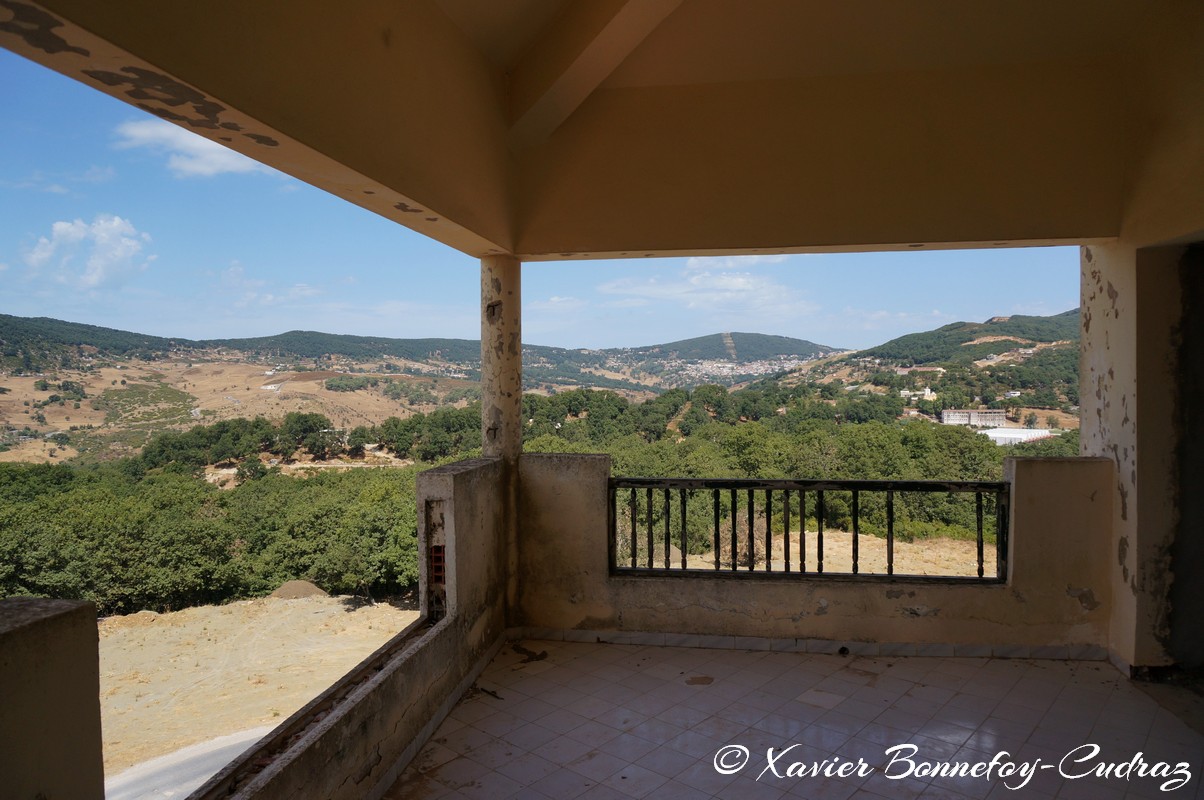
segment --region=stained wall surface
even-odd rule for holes
[[[534,629],[649,632],[784,639],[917,644],[938,643],[1004,648],[1083,647],[1100,657],[1109,643],[1112,588],[1106,547],[1111,528],[1113,463],[1103,458],[1009,460],[1008,476],[1013,482],[1011,573],[1006,585],[953,585],[866,581],[720,579],[703,576],[684,578],[640,578],[609,575],[607,540],[609,460],[603,456],[527,454],[521,458],[519,557],[523,577],[518,614],[512,623]]]

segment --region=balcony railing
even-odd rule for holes
[[[612,574],[662,576],[700,574],[711,576],[803,579],[838,578],[999,583],[1007,579],[1008,483],[975,481],[697,479],[693,478],[610,478],[610,563]]]

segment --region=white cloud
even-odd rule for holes
[[[639,297],[627,297],[607,302],[602,305],[608,308],[636,308],[649,305],[651,301],[645,298]]]
[[[729,318],[742,315],[752,322],[758,319],[781,319],[813,313],[818,307],[805,299],[795,290],[778,282],[771,276],[754,272],[692,268],[688,267],[666,278],[655,277],[646,279],[624,278],[602,284],[596,288],[601,294],[621,296],[616,303],[626,308],[650,304],[670,304],[701,313],[724,315]]]
[[[101,167],[94,165],[77,177],[80,182],[94,183],[102,183],[113,179],[116,175],[116,171],[112,166]]]
[[[129,220],[110,214],[99,214],[90,224],[80,220],[54,222],[49,237],[42,236],[26,254],[24,259],[32,275],[46,277],[58,283],[85,290],[92,290],[119,284],[132,275],[145,270],[155,256],[142,256],[143,247],[152,240],[149,234],[138,231]]]
[[[576,297],[553,296],[545,300],[537,300],[524,303],[524,310],[529,311],[551,313],[575,313],[586,306],[586,302]]]
[[[924,311],[905,311],[881,309],[869,309],[846,306],[837,313],[828,314],[820,321],[824,330],[831,332],[833,336],[860,336],[862,340],[858,346],[871,346],[907,333],[928,330],[960,320],[952,314],[935,309]],[[867,343],[863,339],[866,333],[874,334],[876,339]],[[824,344],[840,343],[833,341]]]
[[[691,257],[686,260],[686,268],[691,269],[721,270],[744,269],[757,265],[770,264],[777,264],[785,262],[790,256],[786,254],[769,254],[765,255],[758,255]]]
[[[241,308],[256,302],[260,295],[260,291],[266,282],[262,280],[252,279],[246,276],[245,270],[240,263],[235,262],[221,273],[219,279],[219,289],[222,294],[234,296],[233,304],[237,307]]]
[[[229,173],[274,173],[272,169],[230,149],[175,125],[160,120],[150,119],[122,123],[115,129],[118,137],[117,147],[124,149],[143,148],[168,156],[167,165],[171,173],[177,178],[208,177]]]
[[[338,301],[317,302],[307,305],[307,328],[342,333],[400,338],[446,337],[453,338],[477,338],[480,330],[479,312],[474,305],[446,304],[435,301],[384,300],[377,302]],[[285,324],[280,330],[299,327],[294,313]]]
[[[117,173],[110,167],[103,168],[94,166],[82,173],[57,172],[48,174],[37,169],[20,180],[0,180],[0,188],[40,192],[63,195],[73,193],[69,185],[82,183],[93,184],[110,180]]]
[[[236,261],[219,275],[218,282],[219,293],[233,298],[231,302],[235,308],[276,306],[294,304],[302,300],[324,294],[322,289],[303,283],[299,283],[283,287],[273,287],[265,280],[249,277],[241,263]]]

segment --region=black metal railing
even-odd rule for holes
[[[972,481],[688,479],[686,478],[610,478],[610,565],[613,574],[676,575],[698,573],[736,577],[855,577],[905,580],[999,582],[1006,580],[1009,488],[1006,482]]]

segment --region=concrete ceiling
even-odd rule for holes
[[[1160,128],[1204,82],[1201,4],[1182,0],[681,0],[365,0],[347,9],[312,0],[281,5],[217,0],[195,3],[0,0],[0,44],[475,256],[507,251],[531,259],[1096,241],[1119,236]]]

